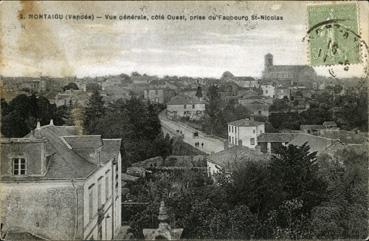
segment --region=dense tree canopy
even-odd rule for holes
[[[157,211],[161,200],[165,200],[170,214],[170,224],[177,228],[184,228],[182,238],[191,239],[201,238],[212,239],[269,239],[273,238],[294,239],[324,239],[352,238],[357,239],[367,237],[367,159],[366,152],[357,152],[350,149],[344,150],[333,157],[329,156],[321,156],[317,158],[316,153],[311,153],[307,144],[299,147],[291,145],[281,148],[278,152],[270,161],[262,162],[249,161],[243,164],[229,176],[222,173],[218,174],[217,183],[213,183],[201,172],[188,171],[183,173],[155,173],[146,181],[134,188],[144,194],[138,199],[150,203],[130,219],[131,231],[136,238],[142,238],[142,228],[157,228]]]
[[[27,134],[36,127],[37,121],[40,121],[41,125],[45,125],[49,123],[52,118],[56,125],[60,125],[64,124],[65,120],[63,118],[64,114],[63,109],[57,108],[55,104],[50,104],[49,100],[42,96],[38,96],[34,95],[28,96],[23,94],[17,96],[8,103],[2,99],[1,102],[1,110],[2,114],[1,123],[1,131],[4,136],[9,137],[22,137]]]
[[[141,99],[134,97],[127,100],[119,100],[112,104],[105,106],[101,96],[97,91],[91,97],[85,112],[85,131],[89,134],[99,134],[106,138],[122,138],[122,146],[121,150],[125,165],[159,155],[165,157],[172,153],[172,149],[171,145],[172,141],[168,136],[163,136],[161,129],[161,125],[157,114],[164,109],[162,105],[145,102]]]

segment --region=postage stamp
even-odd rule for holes
[[[316,4],[308,6],[308,47],[310,64],[314,66],[325,65],[341,65],[356,64],[361,62],[359,29],[357,5],[356,3],[345,3],[343,4]]]

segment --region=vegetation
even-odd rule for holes
[[[157,211],[161,200],[165,200],[169,210],[171,226],[178,228],[184,228],[182,238],[189,239],[201,238],[212,239],[269,239],[273,238],[296,239],[311,239],[366,238],[367,232],[367,152],[356,152],[352,150],[344,150],[333,157],[324,156],[317,158],[315,153],[311,153],[307,144],[300,147],[291,145],[280,149],[270,162],[247,162],[229,176],[220,173],[217,178],[217,184],[212,184],[205,174],[192,171],[172,174],[168,173],[154,173],[149,180],[137,185],[133,190],[140,190],[138,199],[149,203],[145,208],[130,218],[131,231],[136,238],[142,238],[142,228],[157,228]]]
[[[233,121],[245,118],[251,116],[247,108],[232,101],[226,102],[221,99],[217,85],[213,85],[208,88],[207,97],[208,103],[205,110],[205,117],[202,122],[203,126],[203,131],[211,135],[227,138],[227,123]]]
[[[122,138],[122,144],[121,151],[123,160],[125,166],[138,161],[142,161],[150,157],[159,156],[165,157],[171,154],[172,150],[172,140],[167,136],[163,136],[159,119],[157,114],[163,110],[163,105],[145,102],[141,99],[134,97],[128,100],[119,100],[109,106],[105,106],[101,96],[98,91],[95,91],[90,98],[89,102],[85,110],[84,130],[88,134],[100,134],[104,138]]]
[[[359,129],[362,131],[368,131],[368,103],[367,88],[358,86],[344,94],[338,94],[343,90],[339,85],[331,88],[327,88],[323,93],[315,95],[309,102],[310,106],[308,109],[300,113],[292,111],[293,106],[288,99],[275,100],[270,110],[274,112],[270,116],[270,121],[274,128],[281,129],[299,129],[300,125],[308,124],[319,125],[328,120],[332,120],[336,122],[339,127],[346,130]]]
[[[65,123],[66,110],[62,108],[57,108],[55,104],[51,104],[48,99],[42,96],[30,95],[21,94],[13,99],[8,103],[3,99],[1,99],[1,132],[4,136],[9,137],[23,137],[36,127],[37,121],[40,121],[41,125],[49,124],[49,123],[52,118],[56,125],[61,125]]]

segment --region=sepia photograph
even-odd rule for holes
[[[303,240],[369,240],[368,201],[368,89],[369,67],[369,3],[365,1],[0,1],[0,241],[21,240]]]

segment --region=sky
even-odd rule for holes
[[[223,72],[229,71],[238,76],[249,76],[260,77],[264,66],[264,55],[270,53],[274,55],[274,64],[307,64],[306,43],[302,41],[307,29],[306,2],[209,2],[163,2],[1,2],[0,11],[1,39],[0,44],[0,74],[4,76],[78,76],[100,76],[136,72],[159,76],[170,75],[201,77],[220,77]],[[105,14],[117,15],[130,14],[157,15],[184,15],[188,18],[195,15],[220,15],[245,16],[258,15],[283,16],[283,21],[176,21],[170,20],[146,21],[109,21],[104,19]],[[37,20],[19,20],[18,15],[39,14],[92,14],[104,17],[93,21]],[[337,67],[336,72],[344,76],[361,74],[361,66],[356,66],[346,72]],[[318,74],[328,75],[327,68],[316,68]],[[368,6],[362,4],[361,11],[368,11]],[[364,23],[367,27],[368,20],[364,18]]]

